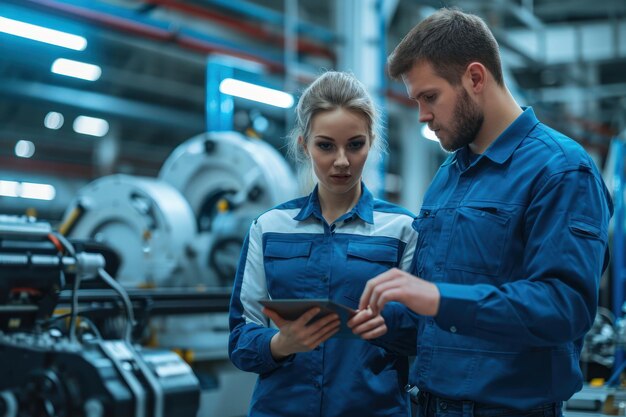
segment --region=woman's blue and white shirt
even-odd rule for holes
[[[259,374],[248,414],[255,417],[272,416],[324,417],[343,416],[407,416],[409,406],[404,387],[407,382],[408,358],[392,352],[402,350],[396,345],[385,349],[385,337],[377,341],[378,346],[357,338],[332,338],[310,352],[295,354],[282,361],[274,361],[270,349],[270,339],[279,331],[263,313],[258,300],[265,298],[323,298],[356,308],[366,282],[373,277],[394,267],[409,270],[418,236],[412,228],[414,216],[403,208],[374,198],[362,183],[362,195],[355,207],[329,226],[322,216],[316,188],[309,196],[287,202],[265,213],[253,222],[242,250],[231,301],[229,354],[232,361],[239,369]],[[389,303],[382,314],[393,333],[386,336],[390,341],[405,340],[412,350],[416,339],[415,323],[403,307],[395,303]]]

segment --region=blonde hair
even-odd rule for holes
[[[352,74],[345,72],[327,71],[306,88],[299,100],[295,110],[296,116],[294,127],[288,138],[287,149],[288,154],[296,164],[301,191],[307,194],[314,188],[316,181],[309,157],[298,139],[302,137],[305,143],[309,141],[313,118],[321,112],[330,111],[340,108],[350,111],[361,116],[366,122],[371,145],[370,154],[382,155],[386,149],[386,142],[382,136],[382,131],[379,113],[372,99],[364,85]]]

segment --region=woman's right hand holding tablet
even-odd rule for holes
[[[314,307],[301,315],[299,318],[293,321],[285,320],[276,312],[267,308],[263,308],[263,313],[267,315],[276,325],[280,331],[274,335],[271,340],[270,345],[272,356],[277,360],[283,359],[297,352],[306,352],[312,350],[335,334],[340,329],[340,322],[338,314],[329,314],[311,323],[309,323],[320,311],[319,307]]]

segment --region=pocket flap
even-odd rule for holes
[[[356,257],[376,262],[383,262],[396,263],[398,260],[398,247],[388,245],[356,242],[348,242],[348,256]]]
[[[570,218],[569,223],[569,228],[571,232],[579,236],[589,238],[593,238],[600,239],[602,236],[601,230],[599,226],[594,224],[594,221],[581,218]]]
[[[267,241],[264,253],[265,257],[282,258],[286,258],[305,257],[309,256],[312,242],[298,242],[276,241]]]

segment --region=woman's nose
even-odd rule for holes
[[[334,165],[337,166],[348,166],[349,164],[349,162],[344,151],[340,151],[337,156],[337,157],[334,162]]]

